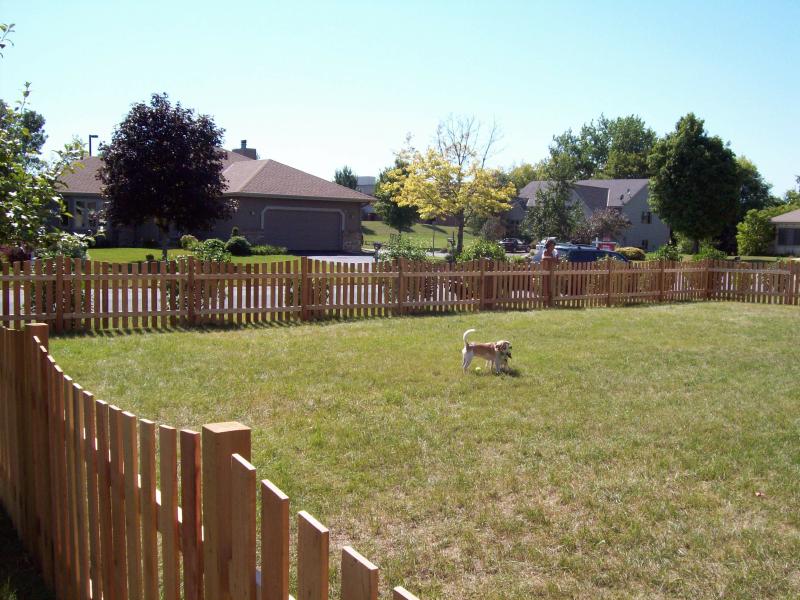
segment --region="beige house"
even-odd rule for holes
[[[800,209],[799,209],[771,218],[771,222],[776,226],[776,235],[774,245],[775,254],[782,255],[796,255],[800,256]]]
[[[192,233],[202,238],[215,237],[227,239],[234,226],[254,244],[272,244],[286,247],[291,251],[330,252],[359,252],[361,247],[361,207],[373,199],[369,196],[272,160],[256,160],[254,151],[246,153],[246,144],[243,140],[242,148],[228,153],[224,163],[223,175],[226,181],[225,196],[237,199],[237,209],[229,220],[216,222],[210,231],[173,231],[174,242],[184,233]],[[90,157],[82,161],[85,167],[63,177],[65,186],[62,192],[71,218],[63,225],[72,232],[90,232],[96,225],[91,222],[91,214],[104,206],[101,183],[96,176],[102,162],[100,157]],[[154,225],[145,225],[135,228],[115,228],[108,235],[117,246],[136,245],[159,238]]]
[[[670,229],[650,208],[648,203],[649,193],[649,179],[590,179],[575,181],[572,192],[572,201],[580,204],[586,218],[590,217],[593,212],[606,208],[618,210],[627,216],[631,224],[616,241],[623,246],[633,246],[648,250],[654,250],[670,241]],[[535,205],[538,190],[546,190],[552,183],[548,181],[534,181],[526,185],[518,195],[525,201],[526,209]]]

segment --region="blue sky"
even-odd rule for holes
[[[361,175],[378,174],[411,132],[418,147],[429,143],[439,120],[449,114],[470,114],[485,122],[496,120],[504,133],[493,163],[502,166],[544,158],[553,135],[597,117],[637,114],[660,135],[671,129],[680,116],[691,110],[706,120],[707,130],[730,142],[734,152],[750,157],[779,194],[794,186],[794,175],[800,175],[800,34],[800,1],[778,2],[313,2],[224,1],[152,2],[0,0],[0,21],[16,23],[15,45],[0,62],[0,98],[16,100],[25,81],[32,81],[31,107],[46,116],[49,151],[76,135],[85,140],[90,132],[107,141],[132,104],[162,90],[192,109],[211,115],[226,132],[226,147],[234,148],[243,138],[265,158],[272,158],[329,179],[345,162]]]

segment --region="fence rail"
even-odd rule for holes
[[[114,264],[62,259],[4,264],[0,276],[0,322],[10,328],[28,322],[48,322],[56,332],[113,329],[158,328],[204,324],[234,324],[397,315],[426,312],[493,310],[526,310],[553,307],[592,307],[635,303],[701,300],[727,300],[798,305],[800,301],[800,264],[766,266],[728,261],[620,263],[616,262],[521,264],[481,260],[454,265],[407,262],[350,264],[303,259],[269,264],[246,264],[204,263],[193,259],[177,262]]]
[[[257,481],[256,469],[251,463],[251,431],[237,422],[203,425],[201,432],[176,429],[144,419],[96,398],[67,376],[48,353],[48,324],[32,324],[20,329],[0,328],[0,502],[58,599],[81,600],[179,600],[257,600],[288,600],[290,584],[290,525],[289,498],[269,480]],[[297,598],[320,600],[328,599],[329,530],[303,510],[297,514],[296,576]],[[377,600],[379,590],[378,568],[348,545],[341,553],[341,599],[346,600]],[[400,586],[392,591],[396,599],[415,598]],[[260,496],[260,529],[256,524]],[[256,564],[260,539],[261,563]]]

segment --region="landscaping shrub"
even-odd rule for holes
[[[648,253],[646,256],[647,260],[659,260],[682,261],[682,255],[677,246],[670,244],[665,244],[657,249],[656,251]]]
[[[634,247],[622,247],[617,249],[617,253],[618,252],[624,256],[629,260],[634,261],[644,261],[646,258],[646,253],[642,249]]]
[[[217,238],[211,238],[197,244],[194,251],[197,258],[203,261],[211,261],[230,262],[231,258],[231,254],[226,251],[224,242]]]
[[[70,258],[86,259],[87,251],[94,239],[85,235],[60,232],[56,236],[50,245],[44,248],[37,249],[35,253],[38,258],[45,259],[52,259],[58,256]]]
[[[725,260],[728,255],[724,252],[715,248],[709,244],[702,244],[698,253],[692,256],[692,260],[699,261],[708,259],[711,260]]]
[[[180,239],[180,245],[182,249],[189,250],[193,250],[195,246],[199,243],[198,239],[195,236],[186,234],[188,235],[183,235]]]
[[[155,262],[155,256],[152,254],[147,253],[145,257],[146,262]]]
[[[251,247],[251,255],[284,255],[288,253],[287,248],[279,246],[269,245],[255,245]]]
[[[234,256],[250,256],[252,253],[250,242],[243,236],[232,236],[225,244],[224,249]]]
[[[400,235],[391,235],[389,242],[384,245],[377,254],[378,261],[391,261],[397,259],[403,258],[414,261],[429,261],[429,257],[424,246],[414,242],[408,237],[404,237]]]
[[[499,261],[504,261],[506,258],[505,251],[497,242],[486,239],[478,239],[462,251],[456,258],[457,262],[465,262],[478,259],[483,258]]]

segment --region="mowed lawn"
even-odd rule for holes
[[[437,250],[442,250],[448,248],[447,239],[457,239],[457,227],[417,223],[413,225],[412,230],[401,235],[429,249],[434,242]],[[392,235],[397,235],[397,230],[392,228],[380,221],[362,221],[362,232],[364,236],[364,245],[371,249],[374,242],[387,243]],[[465,229],[464,236],[464,244],[467,245],[477,238]]]
[[[145,261],[148,255],[153,255],[156,260],[161,260],[162,250],[158,249],[131,247],[123,247],[121,248],[98,248],[90,249],[88,253],[90,260],[111,263],[124,263]],[[281,262],[297,258],[292,255],[255,255],[246,257],[232,257],[232,261],[236,263],[262,263]],[[173,260],[180,256],[190,256],[194,254],[191,250],[168,248],[168,259]]]
[[[292,498],[292,511],[306,509],[331,528],[333,597],[338,597],[338,556],[342,545],[351,544],[381,567],[382,586],[403,584],[423,599],[623,598],[800,598],[800,308],[715,302],[641,307],[381,319],[309,325],[52,339],[52,352],[65,371],[99,397],[158,422],[194,428],[213,421],[238,420],[253,427],[253,458],[260,478],[270,478]],[[461,332],[477,327],[473,341],[506,338],[512,340],[514,374],[460,373]]]

